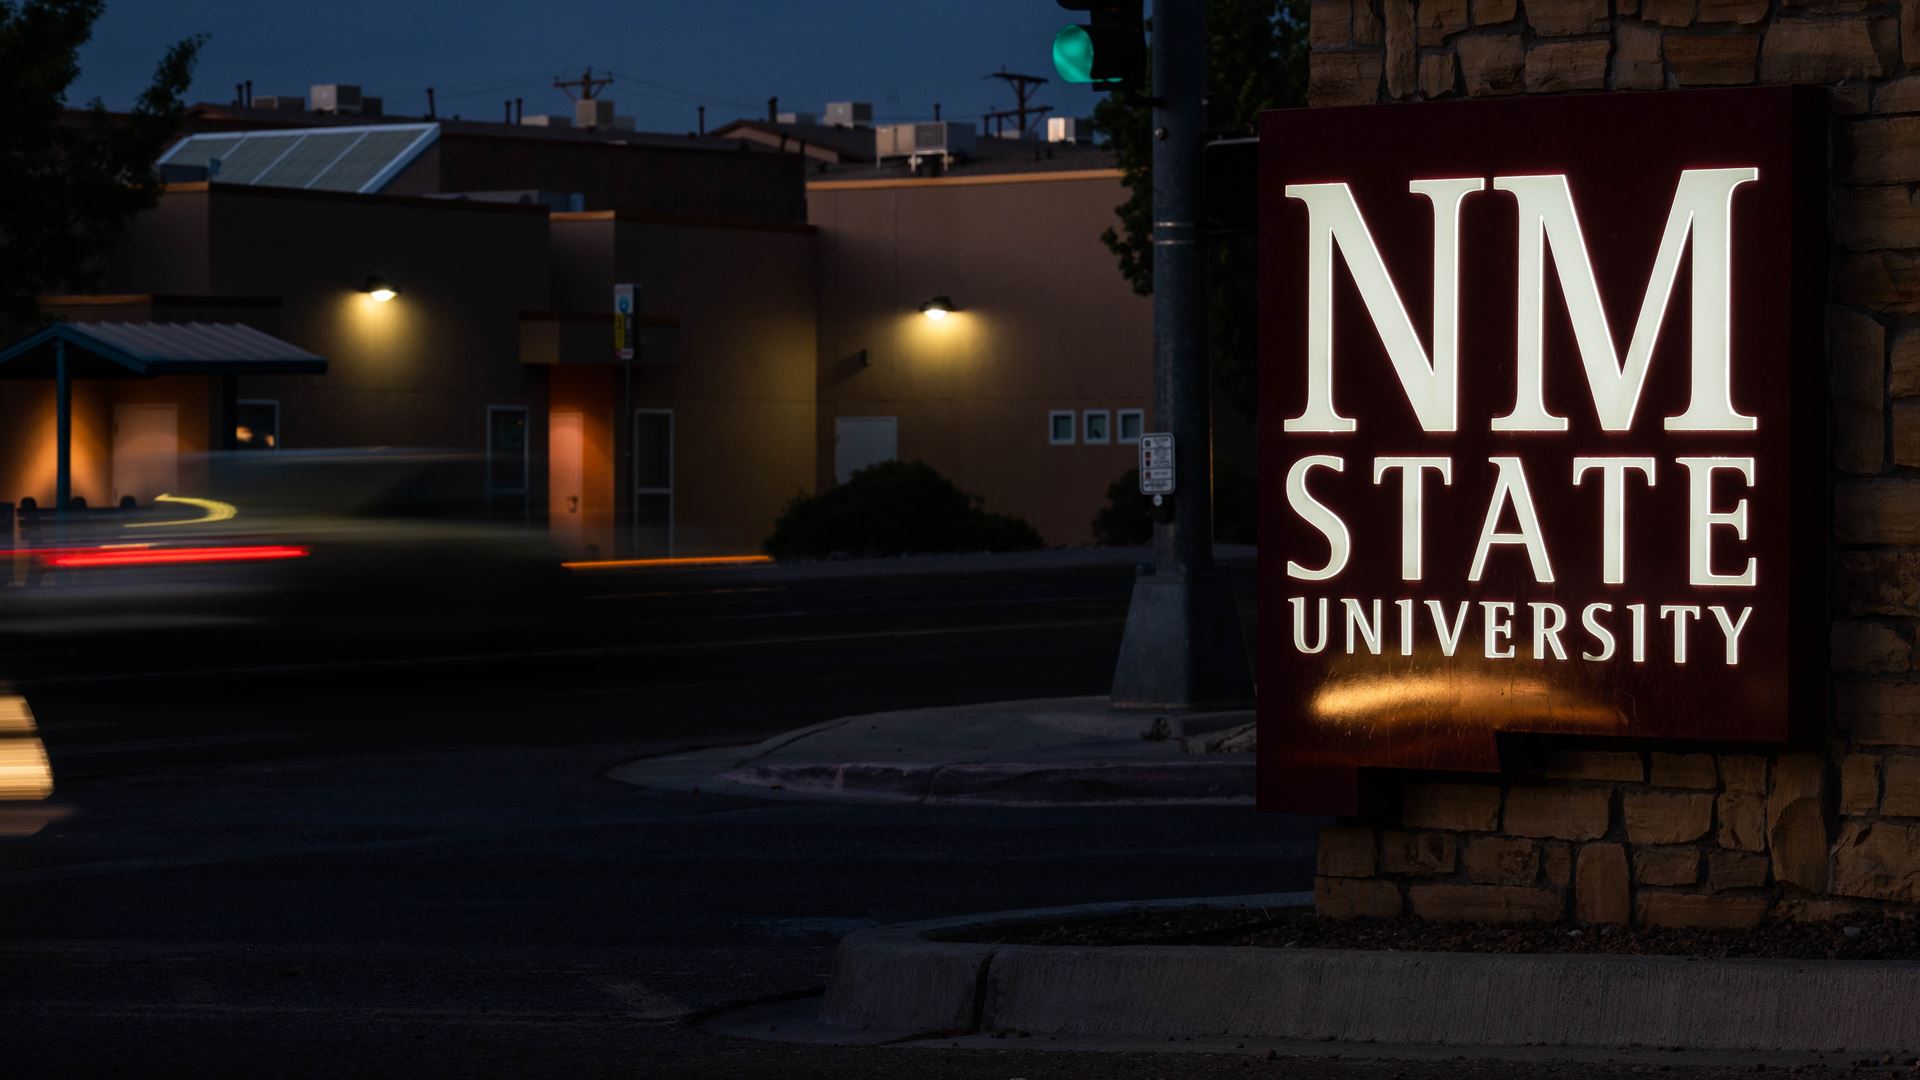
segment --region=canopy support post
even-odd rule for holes
[[[56,485],[55,500],[58,520],[64,522],[68,515],[71,496],[71,389],[67,358],[67,343],[63,340],[55,340],[56,404]]]

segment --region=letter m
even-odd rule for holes
[[[1356,422],[1337,413],[1333,400],[1333,257],[1336,246],[1340,250],[1402,388],[1424,432],[1457,431],[1458,248],[1460,203],[1467,194],[1486,188],[1483,178],[1413,181],[1408,190],[1427,197],[1433,204],[1433,351],[1429,359],[1349,187],[1343,183],[1297,184],[1285,187],[1285,197],[1302,200],[1308,208],[1307,403],[1302,415],[1284,421],[1284,431],[1353,432]]]

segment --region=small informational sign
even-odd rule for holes
[[[635,294],[635,286],[631,284],[617,284],[614,288],[614,341],[616,357],[621,360],[631,360],[635,358],[635,346],[637,338],[637,322]]]
[[[1175,449],[1174,436],[1170,433],[1142,434],[1139,445],[1140,462],[1139,469],[1139,486],[1143,495],[1165,495],[1174,493],[1176,488],[1175,473]]]

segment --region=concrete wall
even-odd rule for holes
[[[1826,745],[1795,753],[1754,754],[1735,747],[1688,747],[1684,753],[1555,742],[1503,758],[1503,774],[1468,783],[1415,775],[1389,776],[1399,813],[1348,822],[1323,834],[1315,897],[1324,913],[1486,921],[1554,921],[1748,927],[1770,917],[1827,919],[1873,909],[1912,913],[1920,899],[1920,684],[1913,659],[1920,603],[1920,321],[1920,240],[1910,190],[1920,179],[1920,1],[1771,6],[1761,0],[1683,1],[1531,0],[1526,6],[1461,0],[1313,0],[1310,99],[1315,106],[1510,94],[1783,83],[1828,85],[1834,117],[1832,295],[1827,313],[1836,485],[1831,663],[1836,675],[1833,730]]]
[[[1151,407],[1151,322],[1149,301],[1131,292],[1099,237],[1126,196],[1115,172],[1092,173],[816,182],[809,186],[809,219],[820,228],[819,407],[815,485],[825,487],[834,480],[835,419],[845,416],[897,416],[900,458],[924,460],[995,510],[1025,517],[1053,544],[1084,543],[1109,485],[1137,462],[1136,446],[1048,445],[1048,411],[1097,409],[1116,410]],[[937,324],[916,313],[918,305],[935,295],[949,295],[961,311]]]

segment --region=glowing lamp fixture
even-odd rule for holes
[[[957,309],[950,298],[944,295],[938,295],[919,305],[918,310],[929,319],[935,321],[942,320]]]
[[[376,275],[369,275],[363,290],[375,301],[384,303],[393,299],[399,294],[399,290],[383,278]]]

